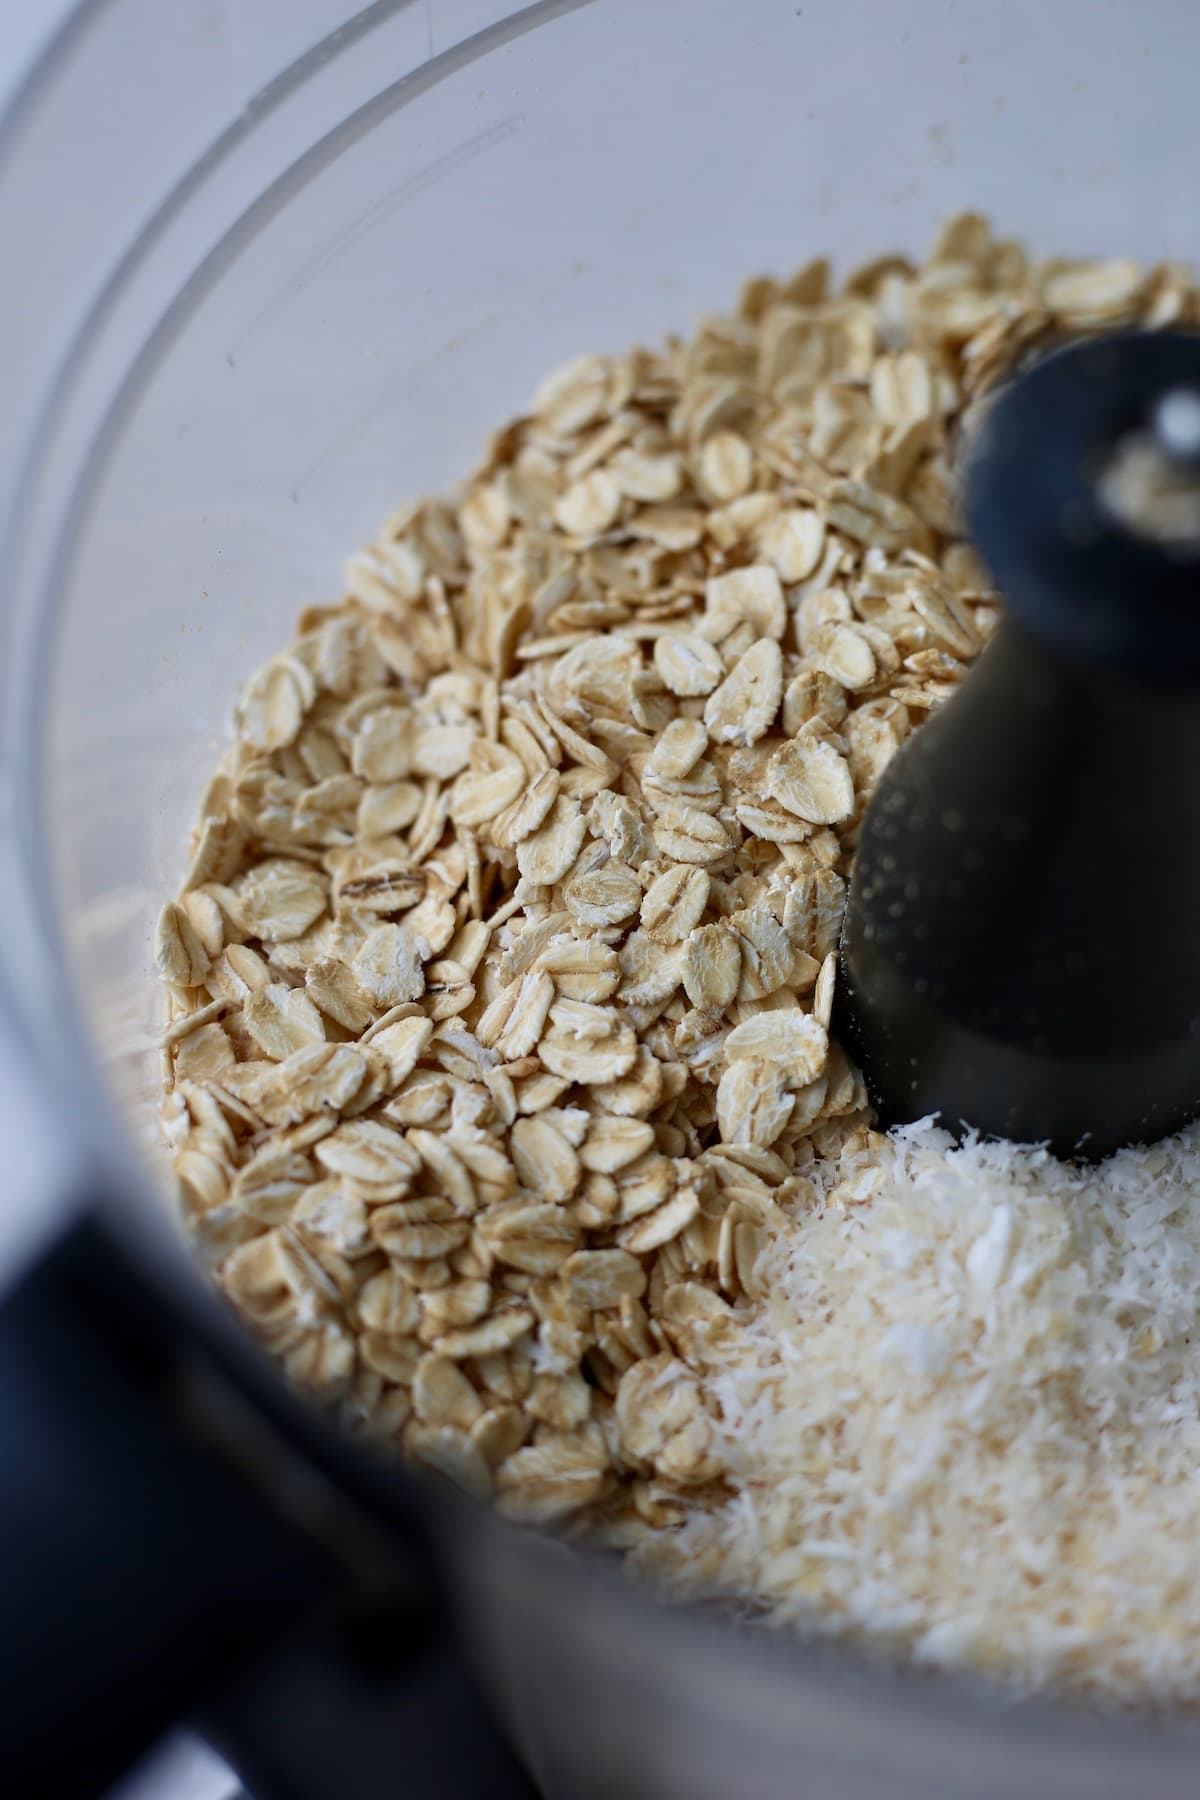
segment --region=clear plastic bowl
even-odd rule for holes
[[[946,213],[977,206],[1042,251],[1187,256],[1200,250],[1191,177],[1200,143],[1194,88],[1200,14],[1188,1],[744,0],[552,0],[515,11],[496,0],[386,0],[357,10],[324,0],[93,0],[80,6],[0,129],[0,337],[7,371],[0,434],[0,876],[5,969],[65,1128],[112,1170],[146,1234],[161,1232],[153,1109],[158,1084],[150,936],[158,901],[179,874],[189,820],[242,677],[286,639],[298,608],[337,596],[341,561],[405,494],[435,489],[467,471],[489,428],[521,408],[538,376],[570,353],[652,339],[731,299],[742,276],[831,250],[842,263],[892,246],[919,251]],[[733,1637],[703,1621],[641,1609],[549,1546],[495,1565],[483,1530],[464,1550],[461,1586],[513,1726],[553,1794],[653,1796],[1103,1796],[1192,1794],[1199,1746],[1186,1728],[1104,1725],[1037,1707],[1008,1711],[944,1682],[881,1679],[805,1649]]]

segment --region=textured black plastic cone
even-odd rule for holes
[[[939,1113],[948,1128],[1047,1143],[1060,1155],[1101,1156],[1124,1144],[1159,1138],[1200,1113],[1200,562],[1187,546],[1168,549],[1111,519],[1096,494],[1097,472],[1118,442],[1146,427],[1163,393],[1200,389],[1200,337],[1135,333],[1068,347],[1025,375],[993,405],[967,470],[967,511],[975,541],[1007,598],[1007,618],[958,695],[905,743],[886,773],[865,817],[842,941],[838,1026],[885,1125]]]

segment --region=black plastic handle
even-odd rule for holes
[[[117,1236],[94,1218],[72,1228],[0,1307],[0,1791],[28,1800],[94,1800],[175,1722],[195,1720],[263,1800],[473,1800],[527,1800],[533,1791],[484,1711],[449,1632],[435,1567],[410,1506],[368,1508],[329,1472],[344,1453],[298,1405],[292,1423],[286,1395],[258,1408],[251,1382],[238,1384],[185,1317],[127,1256]]]
[[[114,1249],[93,1224],[78,1225],[37,1265],[0,1309],[0,1565],[3,1703],[0,1707],[0,1768],[7,1793],[68,1799],[99,1794],[199,1698],[216,1694],[234,1670],[259,1654],[328,1589],[334,1577],[333,1561],[278,1515],[186,1425],[187,1355],[182,1342],[167,1343],[146,1299],[128,1296]]]
[[[426,1627],[410,1618],[394,1619],[383,1609],[373,1620],[360,1614],[350,1629],[333,1635],[323,1620],[289,1637],[266,1662],[229,1689],[220,1702],[201,1711],[192,1723],[231,1763],[256,1800],[537,1800],[536,1790],[500,1734],[443,1614]]]

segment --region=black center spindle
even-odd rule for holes
[[[967,458],[964,499],[973,538],[1007,600],[1005,618],[959,694],[907,741],[885,773],[864,820],[843,936],[838,1024],[885,1126],[935,1113],[957,1134],[967,1127],[1089,1158],[1166,1135],[1200,1113],[1200,335],[1131,332],[1068,345],[1020,377],[991,404]]]

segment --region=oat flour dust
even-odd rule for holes
[[[1192,1135],[1079,1172],[1033,1151],[948,1143],[929,1125],[883,1139],[873,1130],[861,1082],[830,1033],[841,910],[863,809],[894,751],[955,691],[999,618],[999,599],[960,533],[952,461],[973,404],[1020,359],[1067,332],[1200,322],[1197,284],[1176,266],[1035,259],[967,214],[947,224],[924,263],[887,255],[834,283],[826,260],[744,286],[737,309],[655,349],[584,355],[547,378],[458,493],[404,506],[348,565],[343,588],[244,689],[229,750],[206,787],[185,880],[159,917],[156,955],[167,993],[164,1119],[186,1224],[222,1292],[295,1381],[367,1433],[518,1519],[603,1542],[679,1596],[719,1594],[768,1622],[1102,1701],[1200,1701],[1197,1333],[1200,1165]]]

